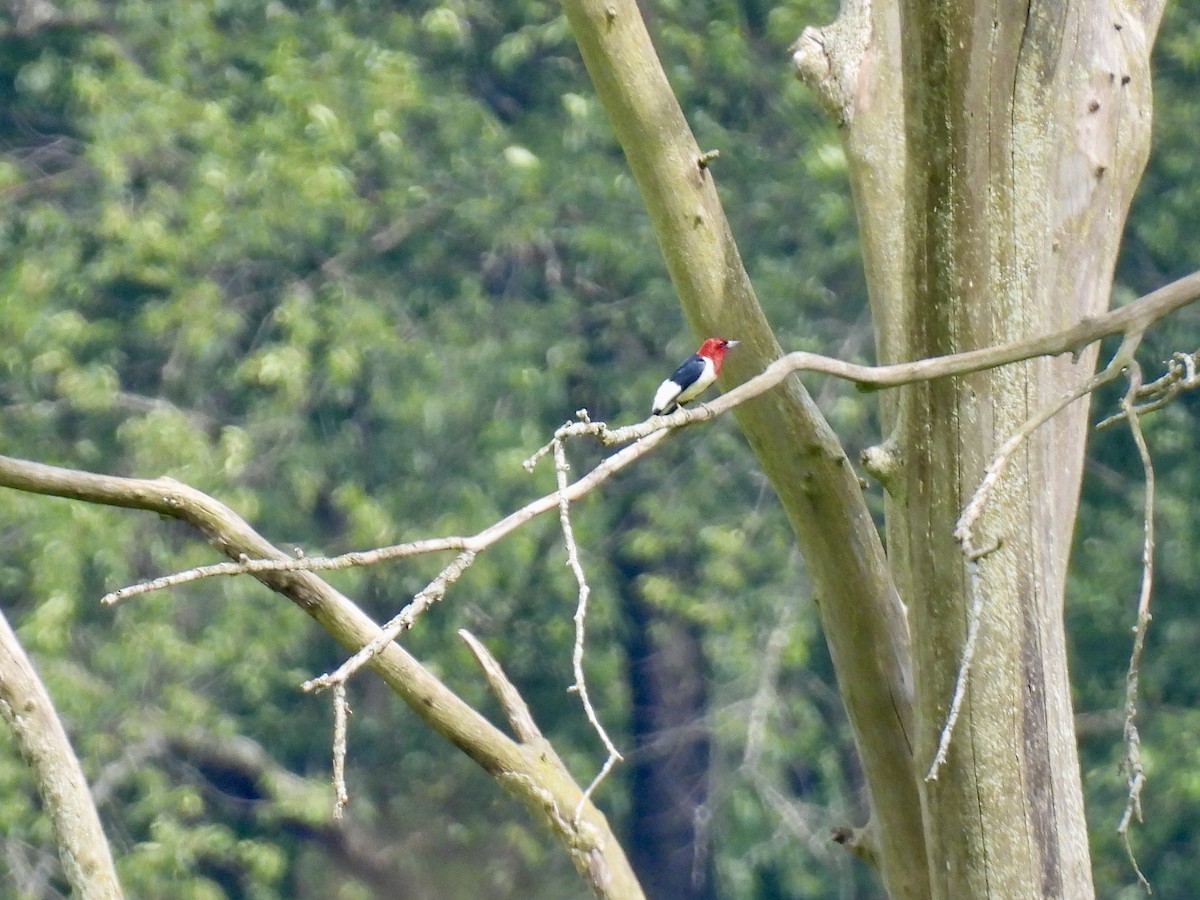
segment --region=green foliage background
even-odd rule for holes
[[[547,468],[528,476],[519,463],[580,406],[614,423],[641,419],[658,380],[692,348],[632,181],[587,82],[558,6],[545,0],[372,3],[146,0],[103,4],[68,0],[51,21],[0,18],[0,453],[116,474],[175,476],[227,501],[273,541],[313,555],[479,529],[553,485]],[[8,492],[0,519],[0,603],[45,676],[93,782],[129,896],[328,897],[412,896],[583,896],[565,856],[500,791],[368,677],[351,686],[350,833],[384,860],[340,852],[328,832],[330,707],[296,686],[340,660],[334,644],[299,611],[250,580],[212,581],[101,610],[96,600],[113,587],[214,559],[190,532],[147,516]],[[861,784],[800,564],[770,490],[730,421],[687,432],[575,511],[593,592],[587,670],[603,718],[621,744],[630,702],[612,557],[640,560],[639,590],[663,611],[700,629],[710,668],[714,857],[722,897],[874,897],[872,877],[827,840],[830,827],[862,820]],[[721,149],[714,171],[749,269],[782,343],[866,361],[871,353],[853,218],[836,132],[789,74],[786,49],[804,26],[833,18],[831,2],[659,2],[647,8],[656,43],[702,146]],[[1195,401],[1187,397],[1146,423],[1159,468],[1160,581],[1142,685],[1147,822],[1134,833],[1141,864],[1162,896],[1185,896],[1195,877],[1200,670],[1194,662]],[[1068,604],[1078,708],[1090,724],[1082,737],[1099,895],[1133,897],[1133,874],[1112,831],[1123,806],[1119,708],[1139,571],[1142,475],[1127,435],[1111,430],[1094,441]],[[555,523],[545,520],[491,549],[405,641],[467,698],[496,713],[454,631],[470,627],[501,659],[579,780],[589,780],[603,754],[567,687],[575,596]],[[1179,237],[1197,230],[1196,77],[1200,54],[1193,2],[1172,5],[1159,45],[1156,150],[1131,220],[1118,297],[1127,299],[1195,266]],[[7,883],[63,888],[33,784],[7,735],[0,750],[0,830]],[[182,751],[179,740],[254,741],[290,780],[285,804]],[[380,619],[390,617],[438,568],[434,560],[339,574],[333,580]],[[877,439],[872,406],[834,383],[811,382],[851,452]],[[1161,328],[1146,364],[1189,345],[1199,313],[1189,310]],[[629,812],[628,783],[620,768],[599,799],[619,824]],[[749,722],[766,708],[765,743],[746,765]],[[773,680],[764,655],[772,631],[790,634]],[[790,803],[788,816],[766,801],[768,787]],[[576,472],[599,455],[575,447]]]

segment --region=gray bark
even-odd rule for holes
[[[1135,10],[1068,2],[1003,11],[980,3],[912,0],[898,4],[847,4],[836,27],[806,33],[798,46],[797,66],[845,128],[881,362],[907,361],[1005,343],[1055,331],[1106,309],[1125,214],[1148,152],[1150,111],[1149,55],[1162,5],[1148,4]],[[963,713],[939,778],[920,784],[932,897],[1088,897],[1093,895],[1062,629],[1063,593],[1086,440],[1087,404],[1079,401],[1040,430],[1014,457],[977,530],[976,546],[997,548],[980,561],[981,632]],[[933,760],[962,658],[970,602],[969,575],[953,526],[1002,442],[1033,414],[1087,377],[1096,362],[1094,349],[1079,358],[1030,361],[990,372],[908,387],[883,398],[892,462],[887,532],[890,560],[910,612],[916,694],[916,761],[920,773]]]

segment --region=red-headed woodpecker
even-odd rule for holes
[[[683,362],[668,379],[663,382],[657,390],[652,403],[652,414],[656,415],[669,413],[698,396],[715,381],[720,371],[725,353],[739,342],[720,338],[708,338],[703,342],[698,351]]]

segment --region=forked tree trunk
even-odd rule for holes
[[[955,523],[999,447],[1023,422],[1091,372],[1093,352],[1078,360],[1034,361],[985,374],[919,385],[882,396],[886,438],[873,468],[888,489],[887,560],[842,449],[796,378],[737,410],[738,420],[792,521],[807,567],[867,780],[873,821],[853,842],[878,868],[891,898],[1091,897],[1093,893],[1062,630],[1062,598],[1086,435],[1086,403],[1078,403],[1043,429],[1017,453],[976,532],[976,546],[992,549],[977,564],[983,624],[962,717],[938,780],[926,781],[960,668],[970,607],[968,566],[954,535]],[[1071,0],[1005,7],[964,0],[847,0],[836,24],[804,33],[795,55],[799,71],[843,129],[858,214],[880,361],[906,361],[986,346],[1054,331],[1106,307],[1123,220],[1148,151],[1150,108],[1149,57],[1162,0],[1122,7]],[[697,334],[733,334],[745,340],[722,374],[727,385],[758,373],[780,353],[745,274],[711,178],[668,86],[633,0],[565,0],[564,6],[591,76],[641,189],[684,311]]]

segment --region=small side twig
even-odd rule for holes
[[[974,551],[967,554],[968,593],[970,597],[967,632],[957,673],[949,711],[940,733],[937,750],[925,777],[926,781],[935,781],[948,753],[952,734],[960,714],[977,645],[982,615],[983,593],[980,589],[979,561],[987,554]]]
[[[332,780],[335,796],[333,815],[336,820],[342,820],[344,811],[349,802],[349,798],[345,776],[345,764],[347,748],[347,721],[350,711],[347,700],[345,683],[341,683],[334,687],[334,723]]]
[[[1006,440],[989,465],[984,476],[956,524],[954,535],[968,556],[976,552],[973,542],[973,529],[983,512],[993,489],[1004,473],[1013,454],[1034,432],[1071,404],[1117,378],[1131,362],[1142,337],[1142,332],[1135,332],[1127,335],[1110,361],[1103,369],[1032,416],[1011,436]]]
[[[664,432],[713,418],[725,410],[715,410],[708,403],[690,408],[680,408],[668,415],[653,415],[640,423],[614,428],[603,422],[593,422],[586,407],[576,411],[577,421],[568,421],[558,428],[549,442],[543,445],[521,464],[526,470],[532,472],[540,460],[551,453],[556,445],[571,437],[592,436],[605,446],[628,443],[639,440],[657,432]]]
[[[1140,662],[1151,617],[1150,608],[1154,570],[1155,532],[1154,528],[1155,472],[1140,421],[1140,412],[1134,402],[1141,384],[1140,370],[1135,363],[1130,365],[1130,386],[1122,402],[1122,408],[1136,446],[1143,469],[1145,484],[1142,563],[1142,574],[1133,644],[1127,673],[1123,731],[1124,743],[1123,769],[1126,776],[1128,790],[1126,806],[1117,828],[1139,883],[1150,894],[1151,886],[1139,866],[1130,841],[1129,828],[1133,818],[1142,821],[1141,794],[1146,778],[1140,755],[1140,738],[1136,723]]]
[[[492,654],[472,633],[465,629],[460,629],[457,634],[469,647],[483,671],[490,688],[497,699],[514,733],[522,743],[528,744],[545,742],[545,738],[536,724],[526,703]]]
[[[334,671],[309,680],[301,686],[305,692],[317,692],[336,685],[341,685],[398,637],[402,632],[411,628],[418,616],[444,596],[447,589],[469,568],[476,555],[473,551],[463,551],[447,566],[395,616],[383,625],[379,633]]]
[[[254,558],[242,553],[240,560],[204,565],[159,577],[112,591],[100,599],[102,604],[109,605],[143,594],[178,586],[212,577],[299,571],[317,572],[374,565],[386,561],[450,550],[470,550],[470,538],[450,536],[441,538],[425,539],[363,551],[355,551],[333,557],[306,556],[297,548],[294,558]]]

